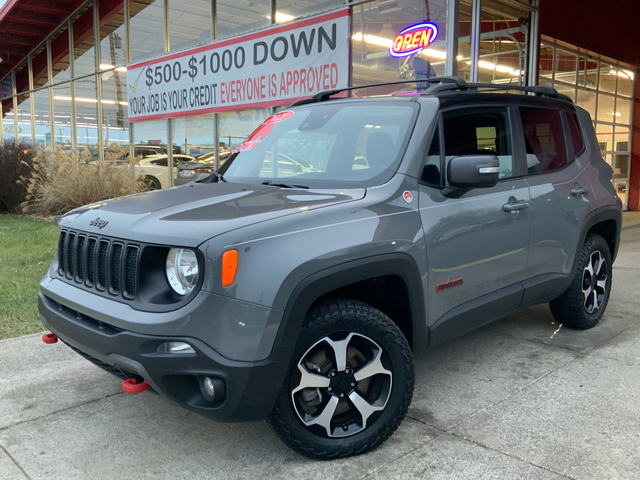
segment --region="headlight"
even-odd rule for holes
[[[189,249],[184,249],[172,248],[169,252],[166,262],[166,275],[169,283],[175,292],[181,295],[187,295],[193,290],[198,280],[198,266],[197,257],[194,251]]]

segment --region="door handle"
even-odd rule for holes
[[[578,186],[570,190],[570,194],[573,196],[579,196],[584,194],[585,192],[585,190],[580,186]]]
[[[529,203],[525,201],[519,201],[515,203],[508,203],[503,205],[502,208],[504,212],[514,212],[528,207]]]

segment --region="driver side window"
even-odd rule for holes
[[[460,109],[444,113],[443,117],[444,133],[445,175],[446,180],[446,168],[452,157],[470,155],[496,155],[500,163],[499,179],[509,178],[513,176],[513,156],[508,112],[507,108],[476,108],[474,109]]]

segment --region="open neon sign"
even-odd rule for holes
[[[390,54],[395,57],[403,57],[415,54],[427,48],[435,39],[438,33],[437,25],[429,23],[422,23],[407,28],[403,30],[396,36],[390,49]]]

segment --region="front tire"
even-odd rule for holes
[[[566,326],[578,329],[588,329],[597,325],[605,311],[610,294],[612,279],[612,262],[609,247],[605,239],[601,235],[588,234],[580,254],[580,259],[576,273],[570,287],[558,298],[549,303],[553,317],[560,323]]]
[[[269,420],[274,429],[285,443],[298,453],[314,459],[332,459],[365,453],[383,443],[400,425],[411,402],[414,384],[414,370],[411,350],[402,332],[386,315],[371,306],[361,302],[347,299],[331,299],[317,306],[307,314],[294,354],[294,359]]]

